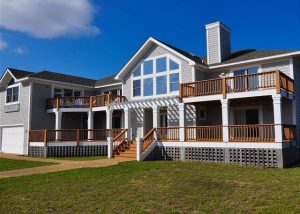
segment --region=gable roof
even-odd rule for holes
[[[211,67],[221,65],[225,65],[234,63],[245,62],[251,60],[256,60],[265,58],[270,57],[283,56],[287,54],[300,54],[300,52],[299,51],[291,50],[259,50],[251,49],[247,49],[245,50],[241,50],[232,52],[232,53],[228,59],[220,63],[210,64],[209,66]],[[207,63],[207,59],[208,58],[204,57],[204,62]]]
[[[8,69],[11,73],[16,79],[20,79],[31,75],[35,73],[32,72],[23,70],[12,68],[8,68]]]
[[[133,67],[134,66],[138,63],[139,59],[143,57],[146,52],[154,45],[157,45],[163,48],[186,61],[191,65],[196,65],[205,66],[201,58],[182,50],[168,44],[160,41],[151,37],[139,48],[139,49],[135,54],[121,70],[116,76],[115,79],[119,80],[127,74]]]

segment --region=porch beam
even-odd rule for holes
[[[184,103],[180,103],[178,104],[179,114],[179,128],[180,126],[179,135],[179,140],[183,142],[184,140],[185,142],[185,124],[186,126],[185,119],[186,115],[185,110],[185,105]]]
[[[128,129],[127,134],[127,139],[130,140],[131,140],[131,135],[132,137],[131,132],[131,109],[129,108],[125,108],[124,111],[124,128]]]
[[[153,128],[157,128],[160,127],[160,106],[154,105],[153,107],[152,105],[153,117]]]
[[[106,128],[108,129],[112,129],[112,122],[113,110],[109,109],[107,110],[106,111]]]
[[[88,118],[87,122],[88,124],[87,123],[88,130],[93,130],[94,128],[94,112],[90,110],[88,113]],[[91,139],[89,140],[93,139],[93,133],[92,131],[88,131],[88,139]]]
[[[222,127],[223,135],[223,142],[229,142],[229,126],[228,128],[229,124],[229,107],[230,101],[227,99],[223,99],[221,100],[222,116],[222,121],[223,129]]]
[[[55,130],[61,130],[62,114],[62,112],[60,111],[56,111],[55,114]],[[57,131],[56,134],[56,138],[55,136],[56,141],[59,141],[60,139],[60,132]]]
[[[274,95],[272,96],[273,102],[273,111],[274,115],[275,133],[275,142],[280,143],[284,142],[283,141],[283,137],[282,122],[282,99],[280,95]]]

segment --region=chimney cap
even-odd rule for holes
[[[216,22],[210,23],[205,25],[206,29],[207,30],[211,28],[218,27],[222,27],[223,28],[229,32],[231,31],[230,28],[223,24],[222,22],[218,21]]]

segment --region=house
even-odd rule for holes
[[[252,49],[231,51],[230,29],[220,22],[206,24],[207,48],[207,57],[199,57],[153,38],[148,39],[122,69],[117,75],[98,80],[94,80],[45,71],[35,73],[8,68],[1,79],[0,104],[0,148],[2,152],[25,154],[36,156],[68,156],[99,155],[118,156],[143,160],[153,160],[157,159],[217,162],[232,163],[270,167],[287,167],[298,161],[300,144],[296,137],[300,132],[300,51],[276,50],[258,50]]]

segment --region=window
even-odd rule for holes
[[[147,61],[145,61],[144,64],[144,73],[143,74],[145,75],[154,73],[153,72],[153,61],[151,60]]]
[[[244,125],[259,124],[259,116],[258,109],[247,109],[245,110],[238,110],[234,111],[234,124],[237,125]]]
[[[144,79],[144,96],[149,96],[153,95],[153,79],[151,78],[146,78],[148,79]]]
[[[170,74],[170,90],[171,92],[178,91],[179,91],[179,73],[173,73],[175,74]]]
[[[162,94],[166,94],[167,92],[167,81],[166,76],[160,76],[156,78],[156,94],[158,95]]]
[[[74,97],[80,97],[81,96],[81,92],[79,91],[74,91]]]
[[[54,98],[58,97],[62,97],[62,89],[55,88],[54,91]]]
[[[179,69],[179,64],[170,59],[169,62],[170,71],[171,70],[175,70]]]
[[[15,87],[10,86],[7,88],[6,95],[6,103],[14,103],[19,101],[19,86],[13,86]]]
[[[234,82],[234,87],[242,91],[245,90],[256,90],[259,86],[259,79],[257,75],[251,75],[244,78],[235,79]],[[234,71],[234,76],[238,76],[250,74],[254,74],[258,73],[258,67],[254,67],[250,68],[239,70]]]
[[[166,57],[161,57],[163,58],[158,58],[156,61],[156,71],[157,73],[161,72],[165,72],[167,70],[166,61]]]
[[[142,95],[141,94],[141,80],[134,80],[133,83],[133,95],[134,97]]]
[[[134,71],[134,76],[137,77],[135,76],[140,76],[141,74],[141,65],[137,66],[139,67]]]
[[[72,97],[73,95],[73,90],[68,89],[64,89],[64,97]]]

